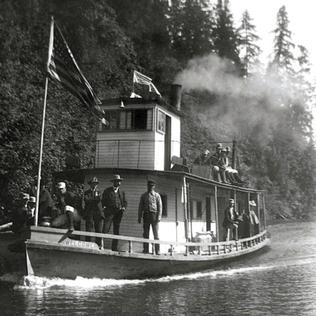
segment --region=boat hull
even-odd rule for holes
[[[259,250],[265,247],[270,243],[269,238],[249,248],[237,251],[233,251],[218,255],[188,255],[178,254],[170,255],[166,254],[160,255],[156,255],[124,252],[116,252],[109,250],[89,249],[82,247],[76,247],[57,245],[31,241],[27,241],[27,270],[29,275],[34,275],[42,277],[74,279],[79,276],[89,278],[131,279],[140,279],[187,273],[208,269],[227,261],[236,259]]]

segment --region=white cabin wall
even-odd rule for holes
[[[165,158],[165,149],[164,134],[160,134],[162,133],[156,131],[155,134],[155,147],[154,166],[154,170],[164,170]]]
[[[126,168],[143,169],[154,170],[154,161],[155,149],[154,138],[155,136],[153,131],[146,131],[128,132],[124,131],[120,132],[115,132],[105,131],[97,133],[96,161],[95,159],[96,168],[102,168],[106,167],[113,168]]]
[[[180,157],[180,153],[181,127],[180,118],[175,114],[167,110],[163,107],[157,106],[155,110],[154,118],[155,134],[155,170],[166,170],[164,165],[165,161],[165,134],[158,131],[157,126],[157,116],[158,110],[164,113],[171,118],[171,147],[170,160],[174,156]]]
[[[199,219],[195,218],[192,219],[192,225],[190,222],[189,227],[190,232],[192,228],[192,233],[193,234],[189,233],[194,237],[197,234],[195,233],[206,232],[206,197],[208,196],[210,197],[211,207],[211,230],[215,235],[216,233],[216,226],[215,207],[215,203],[214,196],[210,188],[208,188],[200,186],[194,184],[190,184],[190,199],[193,200],[201,201],[202,203],[202,218]]]
[[[162,194],[167,194],[167,204],[168,216],[162,218],[159,227],[159,234],[160,240],[171,241],[175,242],[178,241],[185,242],[184,229],[184,218],[183,203],[181,203],[181,182],[182,181],[143,174],[126,174],[122,173],[120,174],[124,179],[121,185],[121,190],[125,192],[126,198],[128,204],[127,209],[123,216],[120,227],[120,234],[125,236],[142,237],[143,235],[143,223],[138,225],[138,208],[140,197],[147,189],[147,178],[153,179],[157,182],[156,191]],[[98,189],[103,193],[104,189],[112,185],[110,181],[112,174],[98,174],[92,173],[86,176],[85,183],[86,183],[94,176],[98,176],[99,181]],[[119,249],[123,250],[127,250],[128,246],[127,243],[119,242]],[[134,249],[138,251],[142,251],[142,245],[133,245]],[[163,246],[160,252],[168,252],[169,246]],[[178,223],[178,226],[176,222],[176,205],[177,203]],[[86,184],[85,191],[89,186]],[[111,227],[110,233],[113,232]],[[151,231],[151,239],[153,237]],[[111,245],[107,242],[107,246]]]
[[[181,153],[181,146],[180,148],[181,142],[181,121],[179,117],[173,116],[171,122],[171,157],[174,156],[180,157]]]

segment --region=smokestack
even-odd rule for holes
[[[172,106],[176,107],[176,108],[179,112],[181,109],[181,92],[182,86],[178,84],[171,84],[170,89],[170,102]]]

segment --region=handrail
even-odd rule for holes
[[[217,242],[178,242],[158,240],[148,239],[137,237],[133,237],[118,235],[100,233],[81,231],[76,230],[72,232],[71,231],[71,235],[93,237],[109,239],[113,239],[125,241],[129,241],[141,243],[148,243],[166,245],[178,246],[193,247],[210,246],[214,247],[219,246],[232,246],[237,244],[235,243],[243,243],[253,241],[262,237],[266,234],[266,230],[256,235],[249,238],[242,239],[229,241]],[[48,233],[55,234],[53,233],[67,234],[68,230],[64,229],[52,228],[36,226],[38,227],[32,226],[31,231],[43,232]]]

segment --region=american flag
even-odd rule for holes
[[[156,94],[160,96],[161,96],[160,92],[158,90],[152,82],[152,79],[146,76],[135,70],[134,69],[133,76],[133,84],[136,83],[144,85],[147,85],[149,88],[150,93],[152,90],[153,89]]]
[[[104,117],[105,113],[100,106],[101,102],[94,92],[91,86],[81,71],[65,39],[59,27],[52,18],[50,34],[50,40],[48,57],[47,70],[51,78],[59,83],[81,101],[88,109],[92,110],[92,113],[101,119],[102,123],[106,125],[108,123]]]

